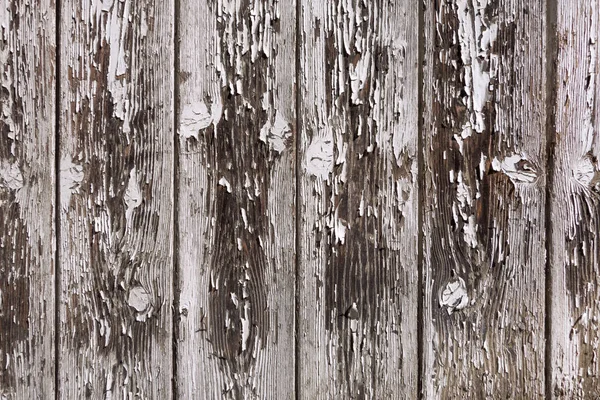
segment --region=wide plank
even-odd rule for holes
[[[418,373],[418,336],[417,322],[419,269],[418,264],[418,103],[419,47],[418,40],[419,2],[406,0],[390,1],[302,0],[301,4],[300,49],[300,107],[299,184],[298,365],[298,385],[301,399],[371,398],[375,399],[416,398]]]
[[[171,397],[172,363],[173,205],[174,5],[172,1],[138,0],[62,0],[60,4],[60,212],[60,289],[59,398],[72,399],[138,398],[167,399]]]
[[[599,317],[600,313],[600,246],[597,239],[600,234],[600,176],[598,162],[600,151],[600,83],[600,64],[598,60],[598,42],[600,34],[600,0],[558,0],[557,5],[557,28],[555,32],[558,51],[555,85],[556,95],[554,110],[556,129],[556,145],[550,190],[551,224],[550,261],[552,282],[551,289],[551,338],[552,398],[575,399],[587,399],[600,398],[600,367],[598,356],[600,341]]]
[[[545,198],[546,176],[546,0],[454,0],[428,2],[425,11],[424,123],[423,136],[425,197],[424,202],[424,253],[423,394],[425,398],[495,398],[544,398],[545,337]]]
[[[295,2],[262,0],[251,1],[228,0],[211,1],[180,0],[178,13],[177,120],[178,137],[177,194],[177,257],[178,267],[177,290],[176,384],[177,396],[184,399],[295,399],[294,315],[295,293],[295,37]]]
[[[55,243],[55,148],[56,32],[55,28],[56,10],[54,0],[41,0],[34,3],[24,0],[0,0],[0,399],[46,399],[54,397]]]

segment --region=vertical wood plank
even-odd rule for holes
[[[417,301],[418,276],[417,253],[418,219],[417,161],[418,117],[418,1],[337,1],[303,0],[302,4],[300,69],[301,83],[300,203],[299,340],[299,377],[300,397],[306,399],[373,398],[417,398]]]
[[[54,0],[42,0],[35,2],[16,0],[0,0],[0,399],[45,399],[54,397],[54,285],[55,281],[54,264],[55,238],[54,219],[55,193],[54,153],[55,135],[55,22],[56,12]]]
[[[178,175],[179,275],[178,283],[177,392],[180,398],[269,399],[294,399],[295,370],[294,343],[295,241],[295,158],[294,143],[295,121],[295,2],[270,0],[228,0],[208,1],[180,0],[179,18],[178,121],[179,153]]]
[[[424,219],[425,304],[423,385],[425,398],[540,398],[544,397],[545,245],[545,177],[546,159],[545,118],[546,99],[545,82],[545,1],[503,0],[453,0],[428,3],[425,13],[424,132],[424,152],[426,193]]]
[[[61,5],[60,52],[60,200],[61,204],[60,263],[61,268],[60,307],[59,398],[146,398],[167,399],[171,397],[172,359],[172,306],[173,123],[173,1],[135,0],[62,0]]]
[[[598,316],[600,312],[600,247],[597,242],[600,231],[600,176],[597,158],[600,154],[599,132],[600,128],[600,97],[598,49],[600,13],[600,2],[596,0],[559,1],[557,9],[557,32],[558,58],[556,77],[556,101],[555,105],[556,143],[550,203],[552,216],[550,256],[552,272],[551,335],[552,397],[568,399],[600,398],[600,367],[598,356],[600,337]]]

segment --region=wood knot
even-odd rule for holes
[[[469,298],[467,293],[465,281],[460,277],[457,278],[448,282],[440,294],[439,303],[441,307],[445,307],[450,315],[455,311],[461,310],[467,306],[469,302]]]
[[[537,180],[539,175],[538,170],[534,163],[527,159],[526,156],[515,154],[516,155],[508,156],[501,161],[496,158],[492,161],[492,169],[497,172],[502,172],[515,184],[532,184]]]

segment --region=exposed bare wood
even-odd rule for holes
[[[167,399],[171,397],[172,360],[172,301],[173,125],[173,1],[133,0],[108,1],[92,0],[62,0],[61,8],[60,49],[61,68],[60,135],[60,200],[61,204],[60,263],[61,268],[59,398],[142,398]]]
[[[600,367],[598,356],[600,341],[599,321],[600,311],[600,247],[597,240],[600,230],[600,176],[598,162],[600,151],[599,135],[600,131],[600,65],[598,59],[598,42],[600,34],[600,2],[596,0],[579,0],[575,1],[559,0],[557,12],[557,28],[558,61],[556,75],[556,101],[554,113],[556,121],[556,145],[550,203],[552,215],[552,232],[550,258],[552,270],[551,336],[552,398],[587,399],[600,398]]]
[[[546,179],[545,100],[545,1],[504,0],[498,1],[453,0],[426,3],[425,20],[424,145],[425,174],[424,249],[425,273],[424,367],[423,376],[425,398],[542,398],[544,394],[545,184]]]
[[[417,398],[417,292],[418,276],[417,253],[417,228],[418,48],[418,2],[373,0],[360,2],[305,0],[302,5],[300,76],[302,131],[300,137],[300,201],[299,344],[299,379],[300,397],[307,399],[371,398]]]
[[[54,223],[55,189],[54,158],[55,128],[55,6],[53,1],[41,0],[35,3],[19,0],[0,0],[0,399],[45,399],[54,397],[54,264],[55,234]]]
[[[228,0],[210,1],[180,0],[180,18],[178,22],[180,48],[178,78],[180,94],[178,111],[179,161],[178,169],[179,247],[178,253],[179,279],[177,358],[177,393],[180,398],[215,399],[294,399],[295,370],[294,343],[295,152],[294,148],[295,114],[295,3],[291,1],[242,1]]]

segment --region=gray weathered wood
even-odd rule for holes
[[[418,1],[368,1],[364,2],[304,0],[301,4],[301,30],[300,77],[302,127],[300,136],[299,173],[300,241],[298,359],[300,398],[307,399],[374,398],[417,398],[417,295],[418,273],[417,254],[418,212],[417,169],[418,107]]]
[[[55,238],[54,219],[55,193],[54,154],[55,132],[55,2],[48,0],[41,0],[33,3],[23,0],[0,0],[0,399],[46,399],[54,397],[54,288],[55,278],[54,258]]]
[[[173,38],[174,9],[172,1],[137,0],[62,0],[61,4],[60,51],[60,234],[60,301],[59,398],[140,398],[167,399],[171,397],[172,361],[172,289],[173,137]]]
[[[180,0],[179,20],[178,117],[179,156],[178,171],[178,263],[179,267],[178,332],[176,343],[177,394],[183,399],[294,399],[295,369],[294,345],[295,239],[295,151],[294,146],[295,116],[295,2],[266,0],[248,1],[223,0],[213,1]]]
[[[425,188],[424,237],[425,297],[423,386],[425,398],[524,398],[531,399],[544,397],[545,247],[545,183],[546,179],[545,0],[507,0],[495,1],[452,0],[427,3],[425,14],[424,135]]]
[[[600,369],[598,349],[600,345],[599,319],[600,315],[600,248],[598,241],[600,230],[600,176],[598,162],[600,151],[599,135],[600,129],[600,65],[598,59],[598,42],[600,34],[600,2],[596,0],[559,0],[557,12],[557,31],[558,59],[556,75],[556,102],[554,112],[556,120],[556,144],[550,202],[552,217],[550,256],[552,282],[551,293],[551,340],[552,398],[576,399],[591,399],[600,398]]]

